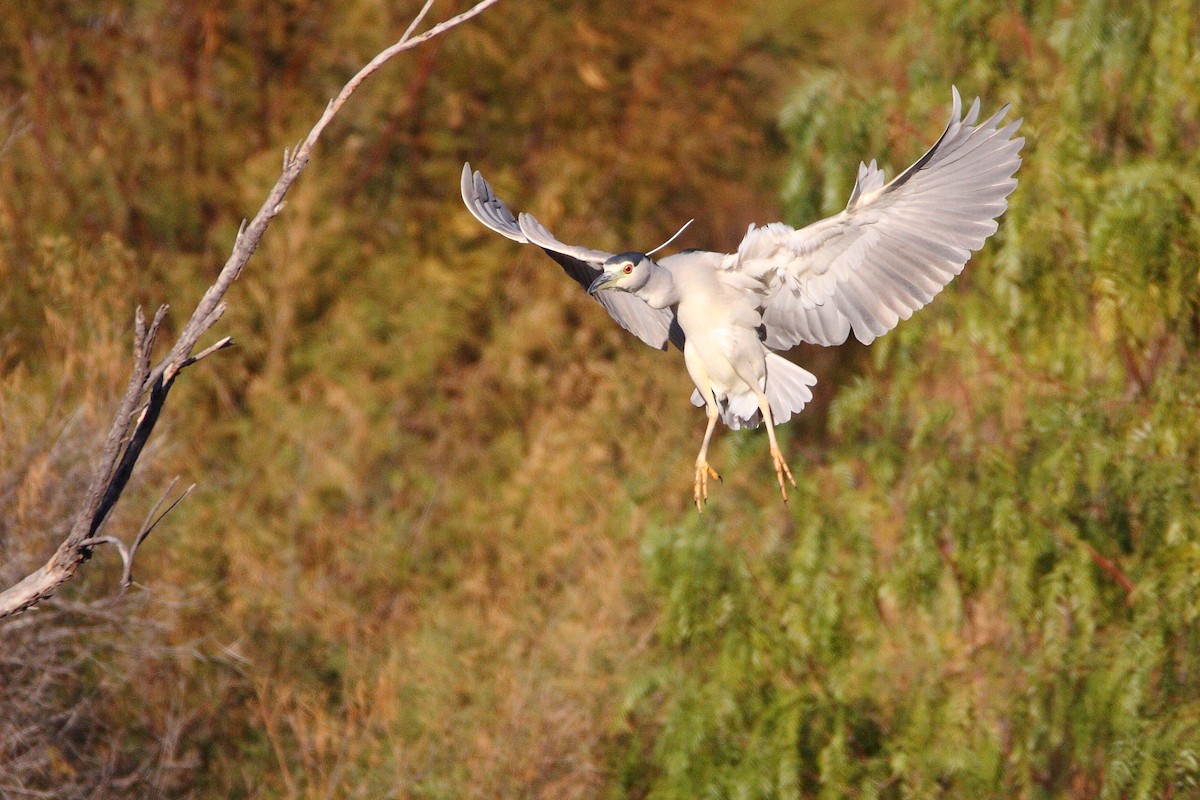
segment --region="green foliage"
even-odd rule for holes
[[[1200,427],[1198,224],[1200,29],[1194,3],[1121,3],[1093,0],[1068,9],[1055,3],[927,3],[900,29],[913,90],[809,72],[782,116],[793,150],[788,206],[803,220],[841,206],[858,159],[881,154],[893,173],[917,155],[909,128],[888,131],[887,121],[912,117],[927,141],[953,82],[990,105],[1010,100],[1027,121],[1021,181],[996,237],[932,307],[875,345],[867,374],[839,392],[830,411],[828,440],[815,456],[788,516],[663,527],[643,554],[665,612],[658,633],[669,666],[629,714],[649,722],[663,705],[661,731],[640,773],[653,775],[649,797],[1126,798],[1193,796],[1200,791],[1200,516]],[[884,131],[898,149],[870,140]]]

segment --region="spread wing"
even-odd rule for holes
[[[478,171],[472,172],[469,163],[464,165],[461,183],[462,196],[467,207],[476,218],[490,229],[517,242],[534,244],[541,248],[562,267],[564,271],[585,290],[601,272],[601,266],[612,254],[562,243],[531,215],[523,213],[515,217],[504,202],[497,197],[491,187]],[[670,309],[654,309],[632,293],[608,291],[592,295],[609,313],[617,323],[651,347],[665,349],[669,337],[675,339],[682,335]],[[681,337],[676,344],[682,345]]]
[[[722,267],[758,277],[769,288],[763,311],[767,347],[784,350],[802,341],[824,345],[841,344],[852,330],[858,340],[867,345],[926,304],[960,272],[969,258],[997,228],[996,220],[1007,208],[1007,197],[1014,189],[1024,138],[1013,138],[1022,120],[999,126],[1008,106],[977,126],[980,100],[976,99],[965,117],[961,117],[961,99],[955,87],[950,122],[940,138],[924,156],[886,185],[875,162],[862,166],[845,211],[798,230],[779,222],[749,230],[735,254],[727,255]]]

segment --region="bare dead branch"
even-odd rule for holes
[[[132,582],[132,565],[136,550],[162,518],[190,492],[189,488],[161,515],[149,522],[169,493],[170,486],[129,548],[116,537],[98,533],[120,498],[164,408],[171,387],[182,369],[232,344],[228,336],[193,357],[192,353],[201,337],[214,326],[226,309],[225,295],[255,251],[270,224],[284,207],[286,194],[310,160],[312,151],[324,129],[362,83],[395,55],[415,47],[482,13],[500,0],[481,0],[468,10],[435,25],[419,35],[413,35],[430,10],[433,0],[427,1],[398,41],[377,55],[345,84],[298,147],[284,151],[283,171],[255,216],[240,228],[229,257],[212,285],[207,289],[166,356],[150,369],[150,353],[168,307],[161,305],[148,327],[141,308],[136,311],[132,374],[94,468],[87,494],[67,537],[46,564],[0,594],[0,619],[30,608],[47,597],[70,578],[98,545],[111,544],[119,550],[124,566],[122,587]]]

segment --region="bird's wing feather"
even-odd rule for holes
[[[876,162],[862,165],[845,211],[796,231],[781,222],[750,229],[737,250],[723,261],[724,268],[754,275],[768,287],[762,311],[769,348],[785,349],[803,341],[824,345],[844,343],[852,328],[857,339],[866,345],[926,304],[960,272],[968,259],[997,228],[996,220],[1007,207],[1007,197],[1014,189],[1024,138],[1013,138],[1022,120],[999,126],[1008,106],[977,126],[979,99],[962,118],[960,93],[954,88],[951,120],[940,138],[924,156],[885,186]]]
[[[562,267],[568,276],[586,289],[601,272],[601,265],[612,255],[606,252],[564,244],[531,215],[523,213],[516,217],[477,170],[472,172],[470,164],[464,164],[461,185],[463,199],[468,209],[478,220],[491,230],[517,242],[536,244]],[[653,348],[664,349],[669,338],[682,347],[682,335],[671,309],[653,309],[635,295],[624,292],[606,291],[593,295],[617,323]]]

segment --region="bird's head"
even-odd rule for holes
[[[590,295],[599,291],[609,289],[635,292],[642,288],[649,281],[653,262],[645,253],[628,252],[612,256],[602,266],[602,271],[589,286],[587,290]]]

